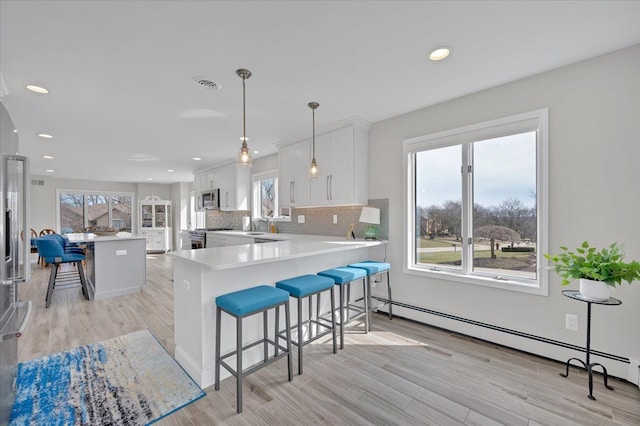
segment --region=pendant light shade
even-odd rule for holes
[[[251,167],[252,165],[251,151],[249,149],[247,143],[248,139],[246,135],[246,94],[245,96],[246,88],[246,80],[252,76],[251,71],[244,69],[236,70],[237,75],[242,78],[243,92],[243,135],[241,138],[242,144],[240,149],[238,153],[237,162],[237,166],[247,167]]]
[[[311,165],[309,171],[309,177],[314,178],[319,177],[319,170],[317,162],[315,158],[315,111],[320,105],[316,102],[311,102],[307,104],[312,110],[312,152],[312,158]]]

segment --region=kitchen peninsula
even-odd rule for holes
[[[66,234],[70,242],[86,245],[86,276],[90,294],[93,300],[98,300],[140,292],[141,288],[146,282],[146,236],[132,236],[128,233],[121,233],[111,236],[98,236],[92,233]]]
[[[275,285],[276,281],[304,274],[314,274],[322,270],[368,259],[383,259],[383,241],[357,241],[328,237],[323,239],[315,236],[311,240],[298,237],[287,240],[258,244],[246,244],[205,249],[179,251],[170,253],[174,258],[174,296],[175,358],[199,385],[204,388],[214,384],[215,325],[215,298],[220,295],[262,284]],[[262,316],[258,315],[244,320],[243,333],[246,342],[257,340],[262,332]],[[223,353],[235,349],[235,333],[225,333],[221,344]],[[247,351],[247,366],[262,359],[257,346],[258,352]],[[235,322],[229,316],[223,316],[223,329],[235,330]],[[293,305],[291,310],[292,324],[298,318]],[[223,369],[221,379],[230,374]],[[273,328],[273,319],[269,324]]]

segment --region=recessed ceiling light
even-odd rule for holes
[[[42,138],[48,139],[52,139],[53,137],[53,135],[43,133],[39,133],[36,135]]]
[[[49,173],[53,173],[56,171],[52,169],[46,169],[45,172]]]
[[[54,159],[54,157],[49,155],[43,155],[42,158],[45,159]]]
[[[169,173],[173,173],[175,171],[173,169],[169,169],[167,170]]]
[[[445,47],[440,47],[433,50],[429,53],[429,59],[433,61],[437,61],[442,60],[448,57],[449,56],[453,49],[451,47],[443,46]]]
[[[253,151],[254,154],[258,154],[260,152],[256,150]]]
[[[39,86],[33,85],[27,85],[26,88],[31,91],[37,93],[42,94],[46,94],[50,92],[45,88]]]
[[[200,161],[202,159],[199,157],[193,157],[192,160],[196,161]]]
[[[148,181],[154,180],[151,178],[147,178]]]

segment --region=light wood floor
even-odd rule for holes
[[[595,378],[594,393],[598,401],[587,399],[587,378],[584,371],[572,369],[568,379],[557,375],[563,368],[562,364],[398,318],[389,321],[385,315],[374,314],[373,333],[345,335],[345,349],[333,355],[327,341],[305,346],[305,373],[288,383],[285,358],[245,379],[244,412],[237,416],[235,409],[235,383],[233,377],[223,381],[220,392],[207,387],[207,396],[162,420],[161,425],[265,424],[284,425],[328,424],[333,425],[387,424],[470,425],[640,425],[640,390],[626,381],[612,380],[615,391],[605,390],[600,375]],[[34,314],[19,344],[19,360],[24,361],[146,328],[158,336],[169,351],[173,354],[173,294],[171,257],[164,255],[148,255],[147,260],[147,286],[140,294],[94,302],[83,301],[77,289],[55,291],[51,308],[44,309],[44,299],[49,270],[35,267],[32,281],[22,287],[21,298],[34,300]]]

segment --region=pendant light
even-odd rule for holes
[[[236,70],[237,75],[242,78],[243,92],[243,135],[241,138],[242,144],[238,154],[237,163],[238,166],[247,167],[251,167],[252,165],[251,152],[248,147],[247,144],[248,139],[246,135],[246,105],[245,92],[246,80],[252,76],[251,71],[244,69]]]
[[[318,165],[315,158],[315,109],[319,108],[319,103],[315,102],[311,102],[307,104],[312,110],[312,127],[313,131],[312,136],[312,158],[311,165],[309,171],[309,177],[314,178],[319,177],[319,170]]]

